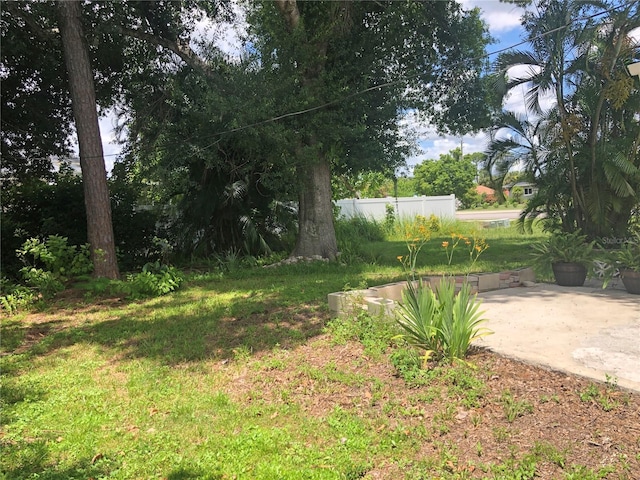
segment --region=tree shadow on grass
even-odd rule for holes
[[[55,440],[33,439],[13,441],[0,440],[0,447],[3,453],[0,463],[0,477],[4,480],[19,480],[27,478],[37,478],[41,480],[65,480],[79,478],[105,478],[114,467],[114,462],[108,459],[96,457],[78,460],[73,465],[60,468],[51,458],[49,443]]]
[[[11,336],[16,338],[4,354],[24,353],[26,359],[32,356],[45,355],[57,349],[83,343],[100,345],[111,349],[115,357],[125,358],[148,357],[168,365],[212,359],[230,359],[240,350],[246,353],[256,353],[276,347],[291,348],[322,332],[324,326],[331,316],[326,304],[326,297],[307,302],[299,291],[305,287],[303,281],[293,281],[266,291],[254,290],[237,286],[220,284],[210,289],[196,287],[167,296],[138,302],[111,302],[69,305],[57,310],[53,308],[46,314],[19,322],[12,326]]]

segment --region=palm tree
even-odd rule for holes
[[[585,2],[570,0],[542,0],[537,4],[538,10],[525,16],[524,21],[533,51],[512,51],[501,55],[496,64],[497,85],[506,93],[518,85],[527,88],[525,96],[527,110],[536,119],[534,123],[505,112],[493,131],[507,130],[516,135],[506,140],[496,136],[489,149],[496,159],[496,166],[508,167],[511,161],[523,161],[540,185],[539,195],[530,205],[527,214],[534,216],[543,211],[564,229],[572,230],[579,229],[593,237],[622,233],[628,226],[631,211],[637,203],[640,186],[640,123],[637,118],[640,105],[640,91],[626,71],[626,64],[639,54],[628,33],[640,25],[640,10],[637,3],[630,2],[614,9],[606,2]],[[508,74],[516,67],[523,74],[513,77]],[[609,13],[594,16],[594,7]]]

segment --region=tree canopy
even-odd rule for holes
[[[356,176],[362,171],[379,171],[390,178],[412,148],[411,134],[400,123],[405,114],[414,110],[442,131],[459,132],[480,128],[487,119],[490,93],[480,74],[486,67],[482,56],[489,37],[477,10],[465,11],[456,2],[302,2],[283,0],[246,3],[248,27],[243,58],[230,60],[207,37],[194,38],[196,23],[207,16],[210,22],[230,18],[228,3],[195,1],[111,2],[82,2],[82,19],[94,73],[98,108],[115,107],[128,134],[123,165],[115,174],[146,186],[144,204],[161,206],[176,243],[184,252],[207,254],[230,249],[245,249],[248,234],[256,240],[247,250],[257,253],[291,226],[285,219],[297,199],[298,241],[293,253],[333,258],[337,253],[331,203],[331,180],[333,173]],[[46,174],[50,154],[69,155],[69,134],[73,127],[66,77],[61,72],[62,58],[53,2],[21,2],[2,10],[2,34],[13,41],[2,53],[3,97],[3,172],[3,176],[27,178],[36,167],[39,177]],[[30,64],[26,57],[39,58]]]
[[[441,154],[438,160],[426,160],[414,167],[414,175],[417,193],[424,195],[447,195],[454,194],[457,199],[464,200],[468,192],[473,186],[477,171],[474,159],[478,156],[473,154],[462,155],[462,149],[458,148],[446,154]]]

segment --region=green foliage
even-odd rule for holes
[[[581,401],[587,403],[592,403],[599,406],[603,411],[608,412],[614,410],[621,405],[616,397],[618,392],[615,383],[607,382],[604,388],[593,383],[578,392],[578,395]]]
[[[563,480],[599,480],[606,479],[615,469],[611,466],[604,466],[596,470],[580,465],[572,465],[564,475]]]
[[[57,275],[52,272],[33,267],[24,267],[20,272],[25,283],[39,293],[46,299],[53,297],[57,293],[64,290],[64,284],[59,275]]]
[[[480,303],[475,295],[471,295],[471,288],[468,283],[463,283],[459,293],[455,293],[455,283],[452,279],[443,278],[434,291],[421,281],[409,283],[407,288],[403,293],[403,301],[399,308],[397,321],[404,331],[404,336],[410,344],[425,351],[425,361],[432,356],[438,359],[443,358],[450,360],[464,359],[472,341],[476,340],[490,333],[487,329],[480,327],[484,321],[479,310]]]
[[[371,262],[375,260],[365,247],[365,242],[379,242],[385,240],[385,226],[375,220],[367,218],[363,216],[356,216],[348,219],[342,218],[335,220],[335,228],[338,245],[338,250],[340,254],[340,262],[348,264],[363,262]]]
[[[552,264],[558,262],[565,262],[578,263],[584,266],[588,269],[592,269],[595,256],[594,248],[595,246],[595,241],[589,242],[586,236],[578,230],[573,232],[553,232],[545,241],[532,244],[534,264],[540,269],[541,273],[546,273],[550,272]]]
[[[81,178],[64,166],[60,172],[51,175],[52,180],[48,182],[35,179],[3,189],[3,227],[0,232],[2,236],[2,256],[3,274],[18,279],[18,271],[22,265],[14,253],[28,238],[66,237],[69,245],[82,245],[87,241],[86,219]],[[142,188],[120,172],[121,168],[116,167],[109,182],[114,233],[119,262],[126,269],[142,266],[145,262],[159,258],[160,254],[159,250],[153,243],[157,222],[159,218],[157,211],[139,207]]]
[[[355,198],[382,198],[394,195],[393,188],[389,189],[388,177],[381,172],[363,171],[353,174],[332,175],[332,190],[334,199]]]
[[[530,180],[536,183],[539,191],[529,200],[522,220],[544,216],[565,231],[580,229],[591,238],[623,236],[629,226],[633,210],[637,209],[640,186],[640,168],[637,144],[640,127],[636,116],[640,108],[640,90],[626,71],[626,66],[639,60],[638,51],[628,39],[631,31],[640,27],[640,16],[637,1],[613,9],[615,2],[607,0],[598,3],[567,0],[540,2],[537,9],[526,14],[523,22],[532,51],[512,51],[501,54],[496,63],[495,85],[506,95],[515,87],[524,87],[527,110],[533,114],[527,116],[506,112],[497,119],[488,153],[489,161],[485,167],[498,178],[504,177],[512,166],[524,164]],[[552,95],[556,101],[550,109],[543,108],[542,93]],[[516,66],[526,73],[516,78],[510,78],[507,72]],[[566,18],[580,19],[566,25]],[[594,16],[595,11],[607,14]]]
[[[385,211],[384,228],[386,232],[391,232],[393,229],[396,221],[395,208],[393,204],[387,203],[385,206]]]
[[[0,307],[6,311],[10,316],[21,310],[27,309],[35,300],[36,298],[32,289],[22,285],[12,284],[10,281],[3,277],[0,281]]]
[[[412,197],[418,194],[416,189],[416,185],[415,178],[412,177],[410,178],[403,176],[401,176],[396,179],[395,186],[397,192],[394,192],[394,196],[401,197]]]
[[[415,219],[401,222],[404,235],[404,239],[409,254],[405,256],[397,256],[398,260],[401,262],[403,270],[408,279],[415,280],[417,276],[416,264],[421,250],[430,239],[433,232],[429,229],[433,226],[433,222],[431,222],[421,215],[416,215]]]
[[[58,292],[64,290],[64,282],[72,278],[90,273],[92,269],[88,245],[76,246],[67,244],[67,238],[53,235],[43,241],[34,237],[25,241],[21,248],[16,251],[18,258],[26,265],[20,269],[20,275],[25,284],[46,299],[52,297]],[[28,302],[29,296],[20,293],[11,302],[7,299],[7,304],[24,305]]]
[[[470,155],[462,156],[460,149],[455,149],[449,153],[440,155],[440,160],[426,160],[414,168],[414,175],[417,185],[418,193],[431,196],[436,195],[447,195],[454,194],[457,199],[464,200],[469,189],[473,187],[476,174],[476,168]]]
[[[87,244],[79,246],[73,245],[68,245],[68,238],[55,235],[51,235],[43,242],[36,238],[32,238],[26,241],[17,252],[18,257],[26,263],[32,263],[33,265],[42,264],[46,270],[63,279],[71,278],[90,273],[93,268],[90,258],[89,245]]]
[[[457,233],[451,233],[450,237],[451,241],[443,241],[442,246],[445,250],[448,265],[451,265],[455,252],[461,242],[463,242],[468,252],[469,259],[469,263],[467,271],[471,272],[479,258],[489,247],[486,241],[475,232],[474,231],[471,235],[467,236]]]
[[[517,418],[533,412],[533,405],[524,400],[516,400],[509,390],[502,393],[500,400],[503,406],[506,418],[509,423],[511,423]]]
[[[390,343],[393,336],[397,334],[397,325],[390,318],[383,316],[374,317],[364,312],[360,312],[356,317],[344,316],[336,318],[327,323],[326,330],[332,335],[333,341],[339,344],[343,344],[348,340],[356,340],[362,343],[365,348],[366,354],[374,357],[378,357],[385,352]]]
[[[511,189],[510,197],[510,201],[511,200],[516,203],[521,203],[523,198],[524,192],[523,188],[519,186],[516,186]]]
[[[177,290],[184,281],[184,277],[180,271],[172,266],[160,264],[157,260],[156,262],[145,264],[141,272],[136,274],[131,274],[127,276],[127,281],[121,285],[122,290],[128,294],[131,298],[141,298],[151,296],[161,296]]]
[[[621,248],[612,252],[613,258],[623,268],[632,270],[640,273],[640,233],[636,233],[633,237],[626,240],[621,246]]]

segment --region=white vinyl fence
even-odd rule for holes
[[[394,197],[363,199],[343,199],[335,202],[340,209],[339,216],[349,218],[360,216],[376,220],[384,220],[386,213],[386,205],[391,204],[394,208],[395,215],[400,218],[407,217],[413,217],[417,215],[428,217],[432,214],[441,218],[455,218],[456,200],[454,194],[448,196]]]

